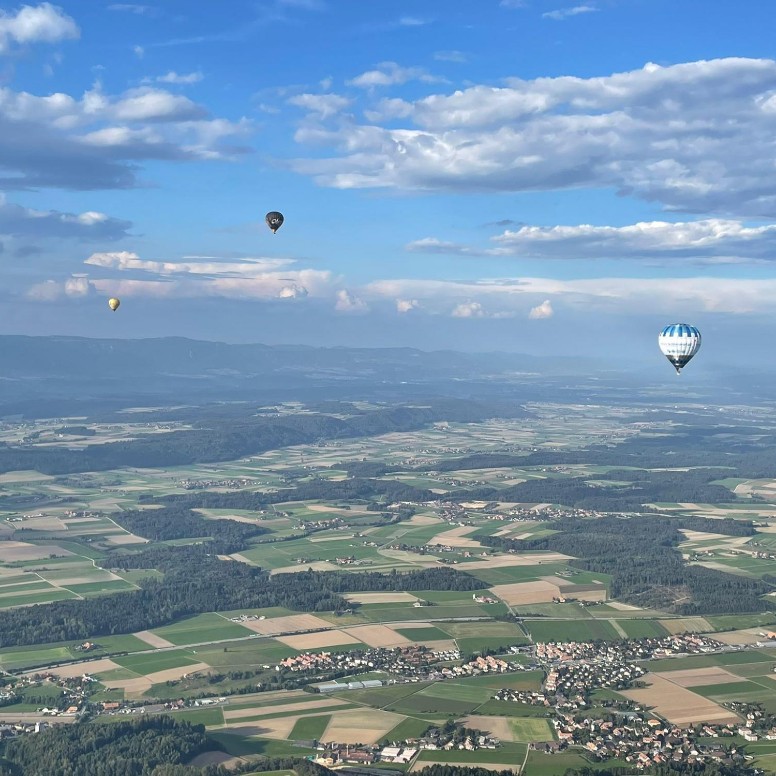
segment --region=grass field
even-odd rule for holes
[[[317,716],[304,717],[299,719],[294,726],[289,735],[289,739],[294,740],[317,740],[323,735],[331,720],[331,715],[315,715]]]
[[[667,635],[666,631],[659,622],[652,620],[637,619],[627,620],[623,619],[616,622],[625,632],[629,638],[636,639],[648,637],[661,637]]]
[[[177,650],[146,654],[124,656],[115,658],[114,662],[121,666],[141,675],[154,673],[160,671],[192,665],[201,662],[187,651]]]
[[[423,643],[430,641],[446,640],[451,637],[444,631],[437,627],[431,626],[430,627],[408,628],[397,628],[396,632],[408,639],[412,641]]]
[[[200,615],[182,620],[172,625],[155,629],[152,632],[176,645],[182,645],[195,644],[228,639],[247,638],[252,635],[252,631],[217,614],[210,613]]]
[[[598,639],[605,640],[618,640],[623,638],[607,620],[583,620],[571,622],[557,621],[526,620],[524,624],[535,642],[568,641],[590,641]]]

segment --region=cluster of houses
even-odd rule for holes
[[[613,719],[587,718],[578,721],[571,713],[558,712],[553,721],[559,741],[552,745],[538,745],[537,748],[561,748],[571,744],[582,746],[597,760],[616,758],[624,760],[638,769],[673,763],[682,763],[691,767],[695,764],[716,762],[732,765],[743,763],[745,757],[744,752],[734,745],[726,746],[720,743],[705,744],[700,740],[704,737],[717,737],[721,735],[735,735],[736,731],[730,728],[709,725],[697,728],[684,728],[635,711],[615,714]]]
[[[557,642],[539,643],[535,645],[535,653],[538,659],[550,663],[577,660],[598,660],[612,662],[620,662],[624,660],[645,660],[653,658],[674,657],[686,654],[702,654],[716,652],[727,646],[707,636],[695,634],[683,634],[660,637],[648,637],[637,640],[629,640],[618,642]]]
[[[560,665],[550,670],[544,682],[544,689],[546,694],[560,695],[577,703],[579,697],[586,706],[587,694],[595,688],[626,689],[648,671],[637,664],[623,661],[617,663],[605,662],[588,662]]]
[[[443,661],[460,659],[460,652],[456,650],[433,651],[418,644],[405,647],[387,648],[373,648],[336,653],[324,652],[312,653],[308,652],[283,659],[275,667],[276,671],[288,670],[292,672],[351,672],[356,674],[368,671],[383,671],[419,681],[428,677],[431,665]]]
[[[230,478],[219,480],[201,480],[183,479],[176,482],[177,485],[185,490],[190,490],[224,488],[235,489],[252,486],[256,484],[254,480],[247,478]]]
[[[248,614],[244,614],[229,618],[231,622],[239,623],[253,621],[259,621],[267,619],[265,615]]]
[[[437,728],[432,728],[421,738],[409,738],[403,741],[393,741],[389,746],[369,745],[349,745],[332,742],[324,744],[318,744],[317,748],[320,753],[315,759],[316,763],[330,767],[348,764],[370,765],[376,763],[390,763],[406,765],[413,761],[422,750],[447,751],[456,750],[475,751],[481,749],[497,749],[501,744],[499,739],[473,731],[467,731],[463,736],[460,728],[447,732]]]

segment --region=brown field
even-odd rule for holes
[[[655,675],[667,680],[681,687],[689,687],[728,683],[741,681],[741,677],[732,674],[723,668],[718,666],[713,666],[694,669],[686,669],[663,673],[656,673]]]
[[[441,523],[441,520],[436,516],[429,514],[416,514],[409,520],[402,523],[404,525],[423,526],[435,523]]]
[[[308,540],[312,543],[323,543],[348,539],[353,539],[353,533],[339,533],[339,532],[335,535],[314,537],[310,537]]]
[[[371,709],[354,709],[356,710],[339,712],[333,716],[325,732],[321,737],[321,741],[334,741],[344,743],[357,743],[370,744],[377,743],[391,730],[406,718],[402,715]]]
[[[350,635],[340,630],[331,630],[316,633],[287,636],[279,636],[276,640],[281,642],[294,649],[302,651],[346,644],[361,644],[358,640],[354,638]]]
[[[176,646],[167,640],[147,630],[132,634],[136,637],[153,647],[160,648],[171,647]]]
[[[115,545],[126,545],[133,544],[148,543],[147,539],[132,534],[124,533],[119,534],[112,534],[106,537],[106,541]]]
[[[55,545],[35,545],[23,542],[9,541],[0,542],[0,562],[9,562],[47,558],[51,554],[72,556],[74,554]]]
[[[378,553],[383,556],[392,560],[399,561],[412,564],[416,566],[427,567],[433,567],[438,565],[438,560],[434,557],[430,555],[420,555],[419,553],[408,551],[384,549],[378,549]]]
[[[306,571],[311,568],[315,571],[329,571],[336,570],[340,567],[326,561],[315,561],[308,563],[296,564],[289,566],[274,569],[270,571],[270,575],[289,573],[297,573]],[[248,563],[247,559],[237,558],[237,554],[232,556]]]
[[[259,706],[248,708],[230,710],[225,706],[223,713],[225,720],[230,720],[263,715],[271,716],[287,712],[318,710],[322,708],[330,708],[336,706],[346,705],[346,702],[335,698],[323,697],[325,698],[299,703],[295,703]]]
[[[498,585],[490,588],[491,592],[510,605],[516,605],[547,602],[551,602],[553,598],[562,594],[559,587],[546,581],[540,580],[527,582]]]
[[[202,662],[188,665],[147,674],[145,678],[154,684],[181,679],[184,675],[201,672],[208,672],[212,671],[211,667],[205,663]]]
[[[349,601],[362,604],[399,603],[412,603],[417,600],[417,597],[409,593],[403,592],[378,592],[374,593],[360,593],[346,594],[344,597]]]
[[[269,718],[258,723],[253,723],[243,726],[238,725],[232,726],[227,723],[227,727],[230,732],[239,734],[243,736],[260,736],[271,739],[278,740],[288,740],[290,734],[299,717],[295,716],[274,719]]]
[[[14,529],[29,529],[43,531],[63,531],[67,530],[66,525],[58,518],[49,516],[47,517],[26,517],[21,521],[14,524]]]
[[[70,678],[79,677],[85,674],[92,676],[96,674],[121,668],[121,667],[110,659],[105,658],[85,663],[81,663],[48,669],[48,672],[57,676],[64,678]],[[36,673],[36,671],[32,671],[28,673]]]
[[[151,688],[151,683],[146,677],[138,677],[133,679],[113,680],[102,680],[102,684],[109,689],[123,689],[127,699],[136,699],[141,697],[145,692]]]
[[[239,758],[231,756],[224,752],[212,751],[199,754],[194,759],[187,763],[187,766],[191,766],[201,768],[211,765],[222,765],[226,767],[234,766],[244,761]]]
[[[411,644],[410,640],[402,636],[387,626],[381,625],[363,625],[344,629],[347,633],[371,647],[391,647]]]
[[[554,552],[546,553],[521,553],[520,555],[504,554],[496,554],[485,559],[476,561],[467,562],[465,567],[467,570],[483,568],[496,568],[514,566],[527,566],[540,565],[543,563],[549,563],[564,562],[572,558],[570,556]]]
[[[113,581],[121,578],[109,572],[103,573],[96,573],[78,576],[74,576],[61,579],[49,583],[59,587],[65,587],[71,585],[85,584],[108,581]],[[45,570],[41,573],[45,575]]]
[[[241,622],[240,624],[249,629],[262,635],[275,635],[283,633],[289,634],[315,630],[332,630],[332,624],[311,614],[301,614],[262,620],[257,620]]]
[[[741,644],[754,644],[765,639],[758,635],[764,628],[752,628],[746,629],[714,634],[713,638],[723,643],[732,645]]]
[[[649,672],[642,679],[650,685],[646,688],[620,691],[625,695],[638,703],[653,708],[655,713],[675,724],[682,725],[693,723],[734,723],[740,721],[739,717],[715,703],[669,681],[661,676]]]
[[[683,618],[660,620],[660,624],[671,634],[680,634],[686,632],[710,632],[714,630],[710,623],[702,617],[689,617]]]
[[[420,771],[427,767],[434,765],[449,766],[455,766],[465,768],[481,768],[492,771],[511,771],[514,773],[520,773],[520,766],[514,763],[494,763],[486,762],[482,763],[473,761],[457,761],[455,762],[449,761],[417,760],[410,769],[410,772]]]
[[[456,640],[450,639],[448,640],[416,641],[412,643],[422,644],[432,651],[450,651],[455,650],[458,648]]]
[[[426,545],[447,545],[453,547],[460,547],[464,548],[471,547],[481,547],[480,541],[468,538],[467,535],[477,530],[477,526],[462,526],[440,533],[428,541]]]
[[[0,483],[25,482],[35,482],[55,479],[53,476],[42,474],[36,471],[27,471],[16,471],[0,474]]]
[[[305,506],[309,511],[320,512],[326,512],[342,514],[361,515],[367,515],[371,513],[368,510],[356,508],[346,509],[324,505],[309,504]]]
[[[624,611],[640,611],[642,607],[631,605],[617,601],[609,601],[607,605],[614,609]]]

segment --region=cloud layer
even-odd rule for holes
[[[405,247],[409,252],[477,256],[512,256],[520,258],[559,259],[629,259],[648,260],[689,259],[701,263],[717,264],[770,261],[776,259],[776,225],[748,226],[739,220],[723,219],[704,219],[690,222],[651,221],[618,227],[585,225],[544,227],[524,226],[516,230],[507,230],[490,240],[496,246],[482,249],[429,237],[411,242]]]
[[[369,111],[370,125],[349,121],[298,133],[297,140],[330,147],[328,158],[300,158],[293,162],[294,170],[313,177],[321,185],[342,188],[392,188],[410,191],[475,192],[510,192],[587,187],[607,187],[658,203],[668,209],[723,215],[776,217],[776,192],[763,181],[773,175],[772,139],[776,128],[776,60],[728,58],[666,66],[648,64],[641,69],[597,78],[564,77],[508,80],[506,86],[474,86],[448,94],[433,94],[415,101],[388,99]],[[380,125],[399,120],[406,123],[401,129]]]

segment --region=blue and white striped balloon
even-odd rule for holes
[[[701,334],[697,328],[685,323],[675,323],[664,327],[659,336],[658,343],[662,352],[676,369],[677,375],[699,350],[701,343]]]

